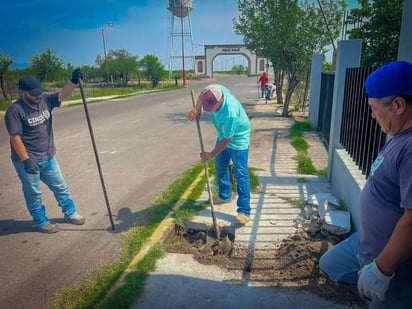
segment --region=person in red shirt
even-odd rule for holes
[[[264,98],[265,96],[265,87],[268,83],[269,82],[268,77],[266,73],[267,72],[263,72],[259,79],[258,79],[257,83],[261,82],[260,83],[261,91],[261,98]]]

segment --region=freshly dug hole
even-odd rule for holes
[[[181,226],[175,226],[175,236],[179,236],[181,241],[185,241],[192,245],[195,250],[202,253],[206,257],[210,256],[223,255],[230,257],[233,251],[234,245],[233,246],[234,239],[234,235],[228,232],[225,228],[221,228],[220,231],[219,239],[216,238],[216,232],[213,227],[207,231],[202,230],[186,229]]]

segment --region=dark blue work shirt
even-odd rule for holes
[[[34,159],[36,162],[48,160],[54,156],[56,151],[54,142],[52,122],[52,109],[61,105],[57,93],[50,95],[43,94],[42,99],[36,108],[29,106],[20,98],[11,105],[7,110],[5,116],[5,122],[9,135],[20,135],[30,158]],[[22,161],[11,144],[11,158],[13,162]]]

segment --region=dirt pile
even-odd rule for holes
[[[318,264],[320,256],[337,241],[335,237],[329,238],[319,232],[314,233],[313,230],[309,233],[299,229],[295,235],[273,246],[278,249],[270,250],[256,250],[252,252],[249,248],[235,247],[233,241],[235,236],[222,231],[220,241],[215,238],[212,231],[207,232],[203,231],[185,230],[180,227],[168,235],[168,243],[172,244],[168,250],[175,253],[191,254],[199,263],[217,265],[226,269],[242,271],[244,279],[255,282],[261,285],[279,287],[296,287],[301,288],[335,303],[347,305],[356,308],[367,308],[366,304],[357,296],[356,292],[344,286],[335,283],[324,276],[320,271]]]

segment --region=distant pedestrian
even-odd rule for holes
[[[76,225],[81,225],[85,224],[85,218],[78,213],[77,208],[69,193],[69,189],[65,182],[57,160],[55,156],[56,150],[54,142],[52,120],[52,110],[60,105],[62,100],[71,95],[82,76],[80,69],[73,70],[71,81],[58,93],[52,94],[44,94],[44,89],[36,76],[24,76],[19,81],[20,98],[7,109],[5,116],[5,123],[10,136],[11,158],[16,171],[22,183],[22,188],[27,207],[33,219],[35,228],[39,231],[45,233],[55,233],[59,231],[59,225],[51,223],[46,214],[46,210],[42,200],[42,193],[40,187],[40,181],[44,182],[52,191],[64,215],[64,221]]]
[[[271,100],[273,100],[275,91],[276,91],[276,86],[273,84],[268,83],[265,87],[265,91],[266,91],[265,93],[266,101]]]
[[[215,158],[215,162],[219,195],[213,199],[214,204],[219,204],[231,202],[232,197],[232,191],[231,176],[229,164],[232,160],[234,173],[236,181],[238,197],[237,202],[237,211],[236,222],[240,224],[246,224],[250,219],[250,181],[248,167],[251,125],[247,115],[242,105],[239,101],[226,87],[217,84],[213,84],[208,86],[202,91],[198,97],[196,106],[187,114],[187,118],[190,120],[200,117],[202,109],[210,113],[211,119],[217,131],[217,140],[215,146],[212,151],[200,153],[201,160],[206,161]]]
[[[373,163],[370,174],[362,190],[359,203],[360,219],[360,226],[359,231],[337,245],[320,258],[320,267],[332,280],[357,287],[361,296],[371,301],[371,308],[412,308],[412,161],[412,64],[402,61],[395,61],[381,67],[368,76],[365,82],[365,87],[372,116],[379,124],[383,132],[391,136]]]
[[[259,84],[260,82],[261,94],[261,98],[265,98],[265,93],[266,87],[265,89],[266,83],[267,85],[269,81],[268,76],[266,73],[267,72],[263,72],[259,78],[257,82]]]

